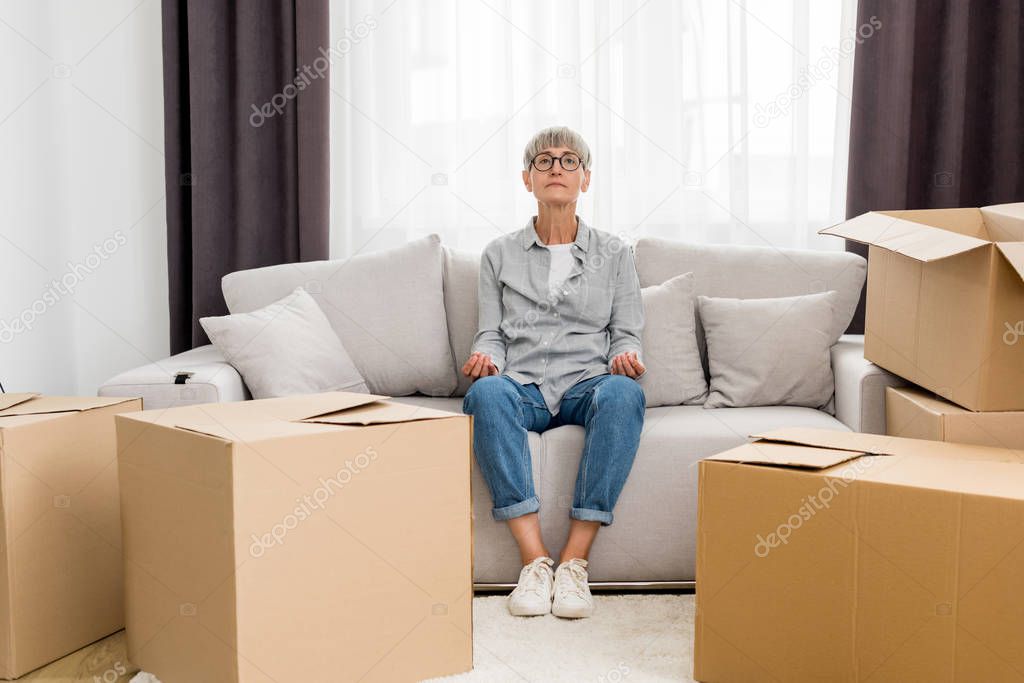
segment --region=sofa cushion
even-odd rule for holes
[[[698,460],[748,442],[748,435],[783,427],[809,427],[850,431],[844,424],[822,412],[808,408],[779,406],[704,410],[701,406],[668,406],[647,409],[638,453],[615,511],[615,523],[601,530],[592,549],[591,581],[692,581],[695,577],[695,562]],[[543,536],[555,558],[568,534],[572,496],[584,441],[584,428],[568,424],[539,434],[528,432],[534,485],[541,502],[540,518]],[[474,545],[474,580],[479,583],[515,583],[521,567],[517,548],[504,523],[492,520],[490,493],[475,461],[473,465]],[[397,397],[396,401],[460,413],[463,398]]]
[[[471,379],[462,374],[461,367],[469,357],[478,326],[478,293],[480,262],[481,258],[480,254],[457,250],[444,246],[444,269],[443,273],[444,299],[450,345],[454,355],[454,362],[459,381],[454,396],[464,396],[471,384]]]
[[[757,298],[794,296],[835,290],[839,296],[830,336],[837,338],[845,332],[855,312],[866,277],[866,259],[849,252],[778,248],[767,246],[697,244],[659,238],[640,238],[635,245],[636,263],[641,287],[662,283],[670,278],[686,272],[694,272],[696,294],[710,297]],[[703,327],[698,314],[697,323],[698,341],[706,367],[706,353]]]
[[[336,391],[368,393],[366,384],[326,317],[313,298],[300,286],[279,301],[251,312],[200,318],[200,323],[215,346],[240,373],[256,399]]]
[[[638,380],[644,391],[647,407],[703,403],[707,395],[708,387],[702,366],[696,335],[694,309],[694,278],[691,272],[672,278],[661,284],[643,288],[641,292],[644,311],[644,326],[642,334],[642,354],[646,370]]]
[[[614,524],[602,529],[591,551],[590,581],[691,581],[695,579],[698,460],[745,443],[748,435],[782,427],[809,427],[850,431],[842,423],[821,411],[798,407],[769,407],[705,409],[700,406],[673,406],[648,409],[636,459],[616,506]],[[542,535],[555,558],[569,533],[571,498],[584,444],[584,428],[568,424],[542,433],[540,487]],[[509,558],[503,575],[514,581],[517,557]]]
[[[419,393],[434,396],[448,396],[456,389],[457,381],[447,328],[442,287],[442,249],[438,235],[432,234],[397,248],[356,255],[348,259],[287,264],[235,272],[223,277],[222,288],[230,313],[250,312],[280,299],[301,285],[310,292],[327,317],[372,393],[395,396]]]
[[[838,335],[831,336],[837,297],[835,290],[823,293],[786,297],[749,299],[698,297],[700,317],[705,328],[710,379],[709,395],[704,407],[711,408],[788,405],[822,409],[831,404],[834,388],[830,349],[838,340]]]

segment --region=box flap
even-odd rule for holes
[[[997,247],[1019,276],[1024,280],[1024,242],[1004,242],[997,243]]]
[[[308,436],[318,431],[327,431],[338,428],[319,424],[277,420],[234,420],[220,421],[207,419],[205,420],[184,420],[172,423],[175,429],[188,431],[234,443],[253,443],[271,439],[299,436]]]
[[[984,212],[997,212],[1008,216],[1012,216],[1024,219],[1024,202],[1013,202],[986,206],[981,209]]]
[[[5,410],[15,405],[22,403],[38,396],[36,393],[5,393],[0,395],[0,411]]]
[[[895,436],[868,434],[809,428],[784,428],[753,436],[764,441],[797,444],[835,449],[849,449],[868,455],[903,456],[919,456],[981,462],[1007,462],[1024,464],[1024,453],[1012,449],[982,445],[918,439]]]
[[[794,444],[762,441],[743,445],[704,459],[745,464],[772,465],[818,469],[825,469],[866,454],[850,450],[821,448]]]
[[[1013,203],[984,207],[980,210],[988,227],[989,235],[992,240],[997,242],[1002,241],[1015,242],[1024,241],[1024,203]]]
[[[363,425],[404,422],[428,419],[446,418],[461,415],[452,412],[408,404],[385,402],[374,402],[340,412],[304,419],[304,423],[324,423],[344,425]]]
[[[814,447],[853,451],[861,454],[884,455],[893,455],[898,453],[895,438],[890,436],[814,428],[794,428],[777,429],[750,436],[763,441],[794,444]]]
[[[43,396],[28,394],[30,400],[24,400],[0,411],[0,417],[68,412],[80,412],[136,400],[138,398],[128,397],[75,397]]]
[[[401,422],[452,417],[460,414],[412,405],[387,402],[388,396],[347,392],[328,392],[330,393],[205,406],[200,406],[200,411],[184,411],[168,423],[175,428],[195,432],[232,442],[251,442],[274,438],[312,434],[318,430],[328,430],[340,427]]]
[[[231,442],[237,440],[237,435],[236,431],[229,428],[225,425],[220,423],[192,423],[184,422],[179,424],[175,424],[175,428],[217,438],[222,440]]]
[[[992,243],[987,240],[903,219],[881,212],[870,212],[852,219],[821,230],[818,234],[827,234],[841,237],[857,242],[877,246],[925,262],[937,260],[957,255]]]
[[[315,394],[293,396],[245,402],[241,405],[242,411],[229,410],[224,413],[239,413],[239,419],[274,419],[288,421],[299,421],[346,410],[369,403],[390,398],[391,396],[338,391]]]

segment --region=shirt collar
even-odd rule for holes
[[[522,232],[521,243],[524,250],[528,250],[534,244],[545,246],[538,236],[536,232],[534,223],[536,216],[531,216]],[[586,252],[589,244],[590,232],[590,228],[582,218],[576,215],[578,221],[576,238],[573,244],[580,248],[582,251]]]

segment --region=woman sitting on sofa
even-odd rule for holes
[[[507,605],[514,616],[551,614],[575,619],[593,614],[593,600],[588,586],[587,557],[599,528],[613,523],[612,511],[629,473],[639,444],[645,410],[645,394],[636,379],[646,371],[641,359],[643,312],[640,287],[631,249],[615,235],[592,228],[575,214],[578,195],[589,188],[592,156],[587,144],[576,132],[564,127],[551,127],[536,134],[525,149],[523,180],[539,207],[524,228],[491,241],[482,253],[479,286],[479,328],[462,372],[473,380],[463,402],[463,412],[474,416],[473,445],[476,458],[493,498],[495,520],[506,520],[520,550],[523,567]],[[556,570],[541,536],[527,431],[540,432],[565,424],[584,426],[585,440],[570,511],[571,527]]]

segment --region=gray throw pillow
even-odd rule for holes
[[[277,301],[302,285],[319,305],[373,394],[402,396],[419,393],[431,396],[450,396],[459,383],[448,334],[442,283],[442,248],[438,234],[430,234],[397,247],[356,254],[345,259],[291,263],[234,272],[223,277],[222,290],[230,313],[248,312]]]
[[[200,323],[214,345],[239,373],[255,399],[332,391],[345,391],[369,393],[367,386],[325,315],[316,302],[303,288],[299,287],[281,300],[255,311],[224,316],[200,318]]]
[[[830,349],[838,341],[835,326],[839,293],[832,290],[822,293],[780,298],[748,299],[697,297],[706,338],[710,376],[709,394],[704,408],[780,405],[802,406],[831,411],[834,382]]]
[[[694,273],[686,273],[670,279],[661,284],[643,288],[641,292],[644,310],[644,326],[642,336],[643,360],[647,370],[637,379],[645,393],[647,407],[702,404],[707,396],[708,388],[697,343],[695,318]]]

